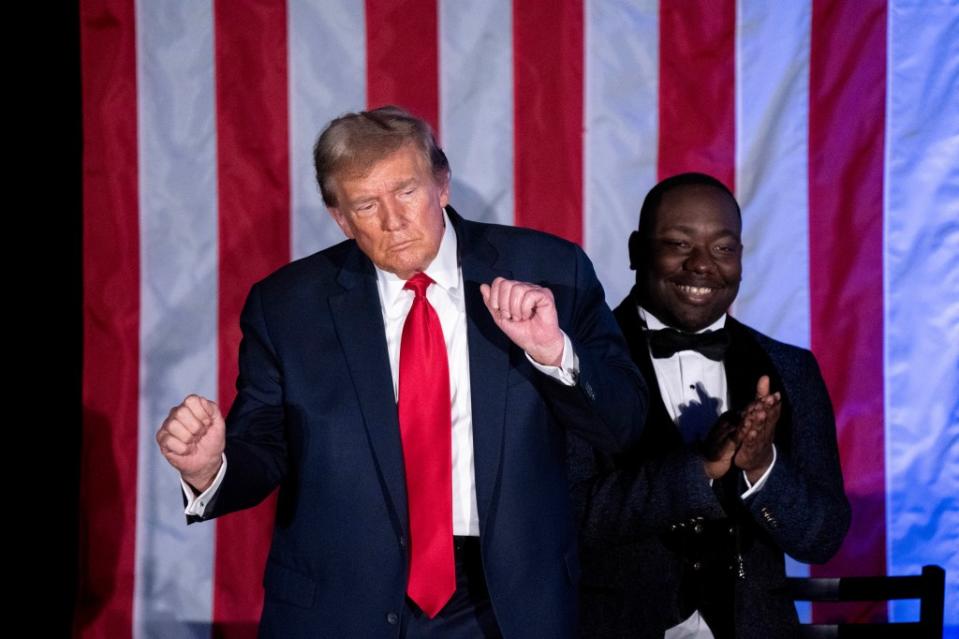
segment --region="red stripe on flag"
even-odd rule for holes
[[[539,229],[581,244],[583,240],[583,219],[584,13],[582,1],[547,3],[534,0],[516,0],[513,5],[515,221],[517,225]]]
[[[734,190],[735,170],[735,56],[736,5],[735,0],[690,0],[682,2],[660,1],[658,178],[662,179],[685,171],[698,171],[712,175]]]
[[[393,103],[428,121],[439,135],[439,55],[437,2],[430,0],[411,2],[407,0],[366,0],[367,60],[367,104],[370,109]]]
[[[82,87],[84,144],[83,163],[83,275],[84,279],[83,442],[81,462],[80,589],[75,620],[77,636],[130,637],[132,632],[135,560],[138,433],[139,336],[140,328],[136,42],[133,0],[90,0],[80,4]]]
[[[225,411],[234,399],[240,334],[238,318],[251,285],[288,261],[290,255],[287,48],[287,16],[285,3],[260,0],[214,2],[217,123],[219,234],[219,400]],[[220,520],[217,525],[214,606],[214,621],[224,636],[254,636],[262,604],[262,575],[272,531],[275,501],[272,497],[259,507]]]
[[[812,574],[847,575],[886,573],[883,381],[883,178],[886,83],[886,2],[877,0],[850,3],[839,0],[814,0],[812,16],[809,143],[809,194],[811,326],[812,347],[820,363],[835,406],[846,489],[852,504],[852,527],[837,557],[824,567],[812,567]],[[857,618],[885,617],[884,603],[851,605],[846,611]],[[820,619],[826,610],[817,608],[816,619]]]

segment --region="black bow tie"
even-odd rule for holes
[[[703,333],[685,333],[672,328],[666,328],[659,330],[648,330],[646,334],[653,358],[668,358],[678,352],[689,350],[695,351],[714,361],[722,361],[730,344],[730,337],[728,332],[725,328]]]

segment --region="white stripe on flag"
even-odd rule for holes
[[[366,31],[363,4],[347,0],[314,0],[288,3],[289,107],[291,219],[291,253],[295,260],[346,239],[329,216],[322,202],[314,175],[312,147],[321,129],[332,119],[346,112],[366,109]]]
[[[740,0],[737,7],[736,140],[736,192],[743,211],[743,282],[735,306],[735,316],[759,330],[781,340],[808,348],[810,344],[810,315],[808,229],[808,141],[811,2],[770,3],[765,0]]]
[[[808,232],[808,126],[811,2],[771,3],[761,0],[739,0],[737,10],[736,81],[736,191],[743,213],[743,282],[735,304],[735,315],[748,324],[781,340],[808,348],[810,344],[810,316]],[[787,573],[794,576],[809,576],[809,567],[786,556]],[[809,602],[796,602],[797,612],[803,621],[811,621],[812,607]]]
[[[440,126],[441,144],[449,158],[453,179],[451,202],[468,219],[512,225],[514,220],[513,127],[513,87],[512,6],[510,0],[454,0],[439,4]]]
[[[141,284],[139,458],[134,636],[191,636],[184,620],[206,626],[211,618],[214,541],[215,526],[185,526],[177,475],[157,451],[154,434],[172,406],[179,404],[188,391],[217,396],[217,203],[212,6],[210,2],[140,2],[136,3],[141,254]]]
[[[936,563],[946,568],[945,636],[959,637],[959,391],[959,136],[959,4],[952,2],[917,3],[894,0],[889,3],[888,74],[885,193],[885,383],[887,562],[889,574],[918,574],[923,564]],[[917,601],[896,601],[889,604],[890,620],[902,621],[918,619]]]
[[[633,285],[635,276],[629,269],[627,241],[630,232],[637,228],[639,212],[645,194],[657,181],[659,37],[658,2],[654,0],[618,0],[614,2],[591,0],[585,5],[585,35],[584,238],[585,249],[592,258],[610,306],[615,307]]]

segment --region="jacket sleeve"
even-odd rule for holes
[[[835,420],[825,384],[815,359],[809,351],[801,351],[796,363],[781,365],[783,381],[792,412],[792,426],[787,450],[779,450],[779,457],[762,489],[745,501],[757,524],[766,530],[782,550],[797,560],[809,563],[824,563],[836,553],[850,525],[851,515],[849,503],[845,495],[837,444]]]
[[[644,381],[630,358],[619,328],[605,300],[605,295],[589,260],[579,248],[575,246],[575,283],[570,311],[560,316],[561,328],[568,334],[579,363],[578,381],[571,387],[544,375],[544,394],[558,420],[571,432],[580,436],[601,450],[613,452],[627,448],[640,438],[647,410],[648,392]]]
[[[242,336],[239,355],[239,372],[236,384],[237,394],[226,420],[227,425],[225,455],[229,463],[220,488],[209,502],[202,517],[188,517],[190,523],[213,518],[258,504],[280,484],[287,472],[287,452],[284,431],[284,411],[280,360],[272,345],[263,312],[260,288],[256,284],[249,294],[240,317]]]

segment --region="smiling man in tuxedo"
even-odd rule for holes
[[[189,521],[205,520],[257,504],[279,485],[278,509],[266,571],[261,637],[568,637],[575,634],[579,564],[564,464],[567,434],[573,431],[607,452],[628,447],[639,435],[646,404],[646,387],[631,361],[588,258],[573,244],[535,231],[468,222],[449,207],[450,168],[426,123],[393,106],[336,118],[322,133],[313,152],[324,204],[348,240],[278,270],[252,288],[243,311],[237,398],[225,420],[214,402],[193,394],[172,410],[156,435],[161,452],[181,474]]]
[[[785,590],[784,552],[804,562],[824,562],[836,552],[849,526],[850,513],[839,465],[833,412],[821,374],[811,352],[775,341],[736,321],[726,313],[737,296],[742,273],[741,212],[733,195],[721,182],[701,173],[686,173],[666,179],[652,189],[643,203],[638,230],[629,237],[630,266],[636,271],[636,287],[614,312],[634,359],[650,386],[650,413],[640,443],[625,453],[609,454],[571,437],[570,459],[574,501],[580,519],[584,569],[582,591],[583,637],[709,638],[790,637],[797,635],[797,614]]]

